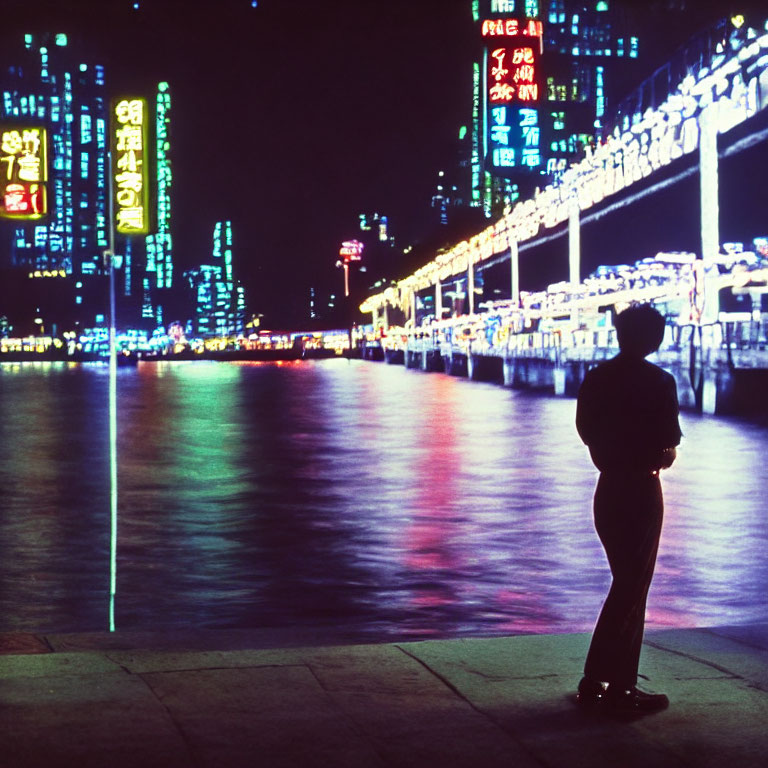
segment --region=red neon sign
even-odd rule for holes
[[[499,19],[488,19],[483,21],[481,29],[481,33],[483,37],[514,37],[522,35],[532,37],[537,37],[541,38],[543,35],[543,23],[537,20]]]
[[[539,101],[539,89],[536,80],[536,58],[532,47],[517,47],[515,48],[497,48],[489,53],[489,86],[488,97],[492,103],[529,102]]]
[[[343,241],[339,254],[346,263],[353,260],[361,260],[361,257],[364,246],[360,241],[354,240],[349,241]]]

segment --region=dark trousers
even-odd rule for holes
[[[663,499],[658,476],[602,473],[597,484],[594,500],[595,527],[605,550],[612,574],[612,583],[595,628],[585,665],[585,676],[597,681],[607,682],[623,688],[635,686],[643,636],[647,595],[653,577],[663,518]]]

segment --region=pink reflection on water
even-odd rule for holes
[[[421,607],[438,607],[452,604],[456,601],[444,593],[439,593],[437,590],[433,591],[415,589],[412,593],[411,601],[413,605]]]
[[[460,569],[463,559],[454,543],[461,534],[454,509],[458,491],[456,479],[461,466],[461,457],[456,442],[456,434],[451,409],[452,402],[450,381],[444,376],[435,380],[435,396],[423,398],[420,403],[422,415],[417,427],[415,438],[422,450],[415,468],[416,476],[423,479],[418,486],[411,510],[411,522],[403,532],[405,566],[419,570]]]

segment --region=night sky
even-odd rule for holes
[[[471,82],[471,14],[466,0],[403,0],[385,3],[264,0],[253,10],[248,0],[220,0],[216,3],[162,4],[164,9],[140,11],[154,23],[141,25],[151,56],[136,72],[115,62],[109,69],[111,83],[141,92],[148,76],[170,80],[173,100],[174,200],[177,263],[182,267],[206,260],[214,221],[230,217],[234,223],[237,270],[245,282],[249,304],[273,326],[308,316],[309,286],[315,286],[319,295],[343,288],[342,273],[335,266],[341,241],[358,235],[358,213],[375,211],[387,216],[399,247],[423,235],[438,171],[453,157],[459,126],[466,121]],[[166,9],[186,5],[177,15]]]
[[[106,63],[109,92],[152,95],[155,82],[168,79],[172,88],[173,210],[177,272],[208,259],[214,222],[228,217],[234,221],[236,270],[246,286],[248,305],[271,325],[299,323],[307,316],[310,284],[320,292],[342,288],[342,272],[334,267],[340,241],[357,236],[357,214],[376,211],[387,216],[400,248],[428,235],[431,197],[439,170],[452,163],[459,127],[470,119],[473,30],[469,0],[261,0],[254,10],[249,0],[143,0],[135,13],[132,0],[37,3],[36,26],[69,32],[82,50],[82,60]],[[662,52],[686,40],[686,25],[679,22],[682,0],[624,1],[645,8],[644,23],[657,34],[640,37],[649,72]],[[695,25],[730,4],[696,2]],[[405,275],[399,251],[392,251],[391,278]],[[18,14],[29,19],[29,5],[18,2]]]

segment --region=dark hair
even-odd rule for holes
[[[643,304],[630,307],[617,315],[614,322],[621,351],[634,356],[644,357],[658,349],[664,337],[665,319],[658,311],[648,304]]]

